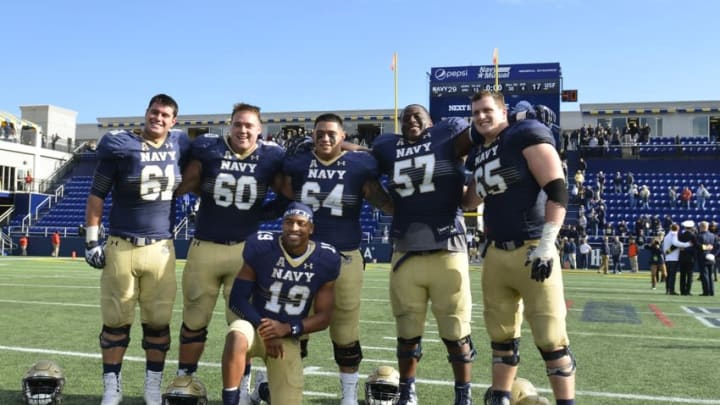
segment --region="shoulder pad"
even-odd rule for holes
[[[132,149],[130,143],[136,139],[136,135],[129,131],[125,130],[113,130],[102,136],[97,147],[97,154],[100,159],[122,158],[126,156],[127,152]]]

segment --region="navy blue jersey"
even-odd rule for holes
[[[484,222],[488,239],[499,241],[514,241],[540,238],[545,220],[545,208],[547,197],[531,173],[522,152],[527,147],[543,143],[554,144],[554,139],[549,129],[536,120],[522,120],[504,129],[491,144],[485,145],[481,136],[473,131],[471,132],[474,144],[478,145],[472,166],[476,182],[478,195],[484,199]]]
[[[255,286],[252,296],[252,303],[261,318],[270,318],[286,323],[292,323],[307,317],[317,291],[326,283],[337,279],[341,265],[341,259],[335,248],[328,244],[311,242],[306,253],[298,258],[291,257],[282,247],[279,234],[261,231],[249,237],[246,242],[243,253],[244,262],[254,269],[256,274]]]
[[[275,176],[281,169],[285,151],[278,146],[258,143],[256,148],[245,155],[239,155],[233,152],[225,137],[214,134],[206,134],[193,141],[191,157],[202,163],[201,193],[200,206],[197,213],[197,224],[195,236],[200,239],[220,242],[243,241],[251,234],[258,230],[261,219],[262,205]]]
[[[295,200],[311,207],[314,212],[314,225],[313,240],[323,241],[331,243],[341,251],[355,250],[359,248],[362,235],[360,222],[363,194],[363,185],[369,180],[378,178],[377,161],[368,152],[345,152],[332,161],[324,161],[311,152],[296,154],[286,160],[283,171],[290,177]]]
[[[91,194],[104,199],[112,190],[112,204],[109,217],[110,235],[159,239],[171,238],[175,220],[174,192],[181,181],[182,168],[189,155],[190,142],[186,133],[174,130],[170,132],[162,144],[156,147],[138,135],[126,130],[108,132],[102,137],[97,147],[98,164],[95,170]]]
[[[408,142],[404,137],[393,134],[382,134],[373,142],[372,152],[378,162],[381,173],[388,175],[387,187],[394,204],[394,212],[391,236],[402,237],[411,223],[421,223],[430,226],[438,241],[464,232],[456,223],[457,216],[462,214],[459,204],[461,199],[464,181],[464,161],[457,157],[454,144],[457,136],[467,129],[468,125],[464,119],[452,118],[440,122],[431,127],[415,142]]]

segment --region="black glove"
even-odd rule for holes
[[[550,277],[552,271],[553,259],[551,258],[544,260],[541,258],[535,258],[532,263],[531,274],[531,278],[536,281],[541,282]]]
[[[296,154],[306,152],[312,150],[313,146],[313,141],[311,137],[307,136],[295,136],[289,139],[288,139],[285,145],[286,152],[286,156],[292,156]]]
[[[544,282],[545,279],[549,278],[552,271],[553,261],[553,257],[544,258],[537,255],[537,247],[530,247],[528,251],[527,259],[524,266],[531,264],[531,279],[540,282]]]

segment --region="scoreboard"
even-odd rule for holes
[[[533,104],[542,104],[552,109],[556,114],[559,120],[561,85],[561,71],[559,63],[537,63],[533,64],[498,65],[498,85],[495,89],[495,65],[477,66],[449,67],[431,68],[429,90],[429,103],[431,118],[435,121],[450,117],[471,117],[470,101],[473,95],[482,90],[495,90],[503,93],[506,102],[511,110],[519,101],[525,100]]]

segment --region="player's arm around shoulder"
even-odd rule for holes
[[[394,211],[394,205],[392,199],[380,182],[378,178],[367,180],[363,186],[364,198],[372,205],[389,215],[393,215]]]
[[[191,159],[183,171],[181,184],[178,187],[175,192],[178,197],[190,192],[200,196],[200,189],[202,173],[202,163],[196,159]]]
[[[477,183],[475,178],[473,177],[469,184],[464,188],[461,202],[461,206],[463,210],[468,211],[475,210],[479,205],[483,203],[483,199],[477,192]]]

